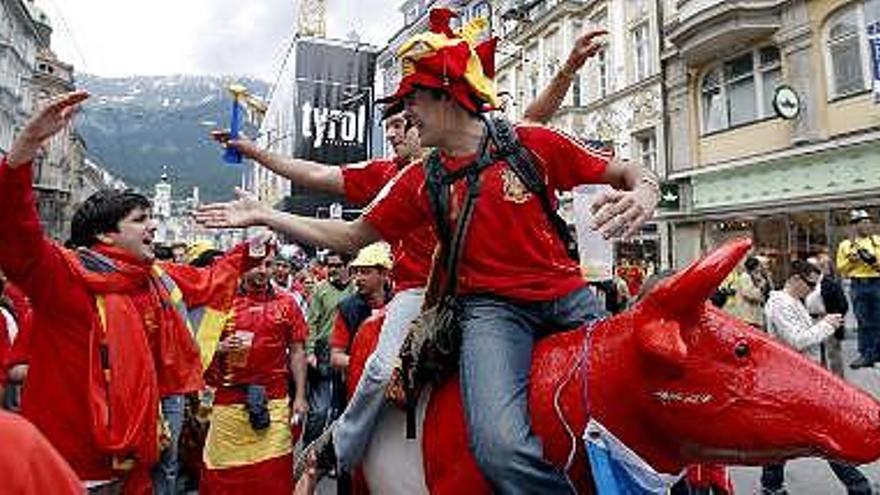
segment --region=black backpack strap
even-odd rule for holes
[[[446,214],[449,209],[449,200],[450,198],[449,189],[446,183],[446,174],[442,164],[439,150],[435,149],[430,152],[425,162],[426,187],[428,194],[430,206],[434,216],[440,242],[447,246],[451,236],[451,231]]]
[[[426,185],[429,197],[429,202],[434,215],[440,241],[443,247],[443,257],[440,261],[445,264],[446,284],[442,291],[442,295],[455,295],[458,278],[457,270],[465,238],[479,193],[479,180],[481,172],[494,163],[494,157],[490,152],[490,135],[487,129],[481,140],[477,160],[453,173],[447,173],[443,167],[439,151],[435,150],[430,153],[426,161]],[[467,179],[468,191],[461,208],[454,233],[448,219],[450,208],[450,186],[463,178]]]
[[[577,262],[579,258],[576,241],[572,236],[567,224],[560,216],[551,203],[548,189],[535,164],[535,159],[529,150],[522,145],[518,138],[512,125],[505,119],[499,117],[493,118],[484,117],[484,121],[495,143],[498,158],[505,160],[511,169],[527,189],[537,195],[547,216],[564,245],[569,257]]]

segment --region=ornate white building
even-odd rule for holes
[[[29,82],[36,69],[36,60],[38,49],[49,44],[44,31],[40,29],[39,20],[32,17],[33,2],[20,0],[0,0],[0,153],[8,151],[15,135],[30,114],[33,104]]]
[[[562,65],[579,34],[594,29],[605,29],[610,33],[604,38],[605,48],[588,62],[575,79],[569,92],[551,124],[584,139],[599,140],[613,146],[619,156],[645,165],[665,177],[664,129],[658,7],[656,1],[642,0],[535,0],[507,2],[499,8],[501,43],[499,47],[497,85],[506,103],[506,113],[517,120]],[[665,261],[666,243],[660,224],[650,224],[630,243],[618,243],[618,251],[622,256],[647,259],[658,264]]]

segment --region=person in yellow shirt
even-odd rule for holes
[[[850,212],[850,222],[853,228],[853,236],[839,243],[836,261],[841,276],[851,279],[851,292],[853,308],[858,324],[858,348],[860,356],[850,364],[851,368],[871,367],[880,360],[880,260],[880,236],[872,234],[873,226],[871,217],[867,211],[859,209]]]
[[[759,329],[764,329],[764,303],[771,288],[769,282],[762,271],[760,262],[755,256],[749,256],[744,263],[744,271],[731,280],[730,286],[734,293],[728,300],[724,307],[730,314]]]

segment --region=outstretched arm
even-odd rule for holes
[[[68,125],[77,110],[80,103],[90,96],[86,91],[75,91],[58,96],[50,100],[46,106],[30,120],[22,132],[13,143],[7,157],[7,163],[10,168],[14,169],[31,162],[36,156],[43,143]]]
[[[353,252],[369,244],[381,240],[379,234],[365,221],[361,218],[351,222],[341,220],[319,219],[295,215],[279,211],[261,203],[255,198],[242,190],[236,189],[238,200],[228,202],[201,206],[196,214],[196,220],[209,228],[221,228],[244,227],[256,225],[265,225],[278,232],[284,232],[296,241],[310,245],[328,248],[337,252]]]
[[[587,60],[600,51],[604,47],[599,38],[607,34],[607,30],[597,30],[588,32],[577,39],[564,65],[554,76],[548,85],[526,109],[523,116],[523,120],[538,123],[547,123],[558,110],[571,85],[574,78]]]
[[[214,131],[211,136],[217,141],[225,145],[236,149],[245,157],[305,188],[339,195],[344,194],[344,185],[341,167],[325,165],[312,161],[287,157],[264,150],[259,147],[252,141],[246,138],[230,139],[228,133],[224,131]]]
[[[71,120],[79,103],[89,97],[86,92],[78,91],[58,96],[50,100],[47,105],[34,115],[14,141],[5,159],[0,162],[0,216],[3,220],[3,227],[0,231],[0,264],[8,277],[25,291],[35,305],[54,300],[53,305],[64,304],[65,298],[57,301],[57,294],[64,291],[69,285],[69,267],[60,248],[45,237],[39,218],[32,186],[30,165],[45,141],[63,129]]]

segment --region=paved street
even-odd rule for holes
[[[843,487],[835,477],[826,463],[818,459],[811,458],[794,461],[786,465],[786,482],[789,493],[793,495],[833,495],[846,493]],[[760,468],[737,467],[733,469],[733,479],[737,495],[756,493],[759,487]],[[876,397],[880,397],[880,368],[870,369],[851,370],[846,366],[847,379],[873,394]],[[856,353],[855,348],[856,343],[854,333],[849,331],[849,338],[844,343],[844,361],[846,365],[855,358]],[[880,461],[864,466],[865,475],[874,483],[880,482]]]

